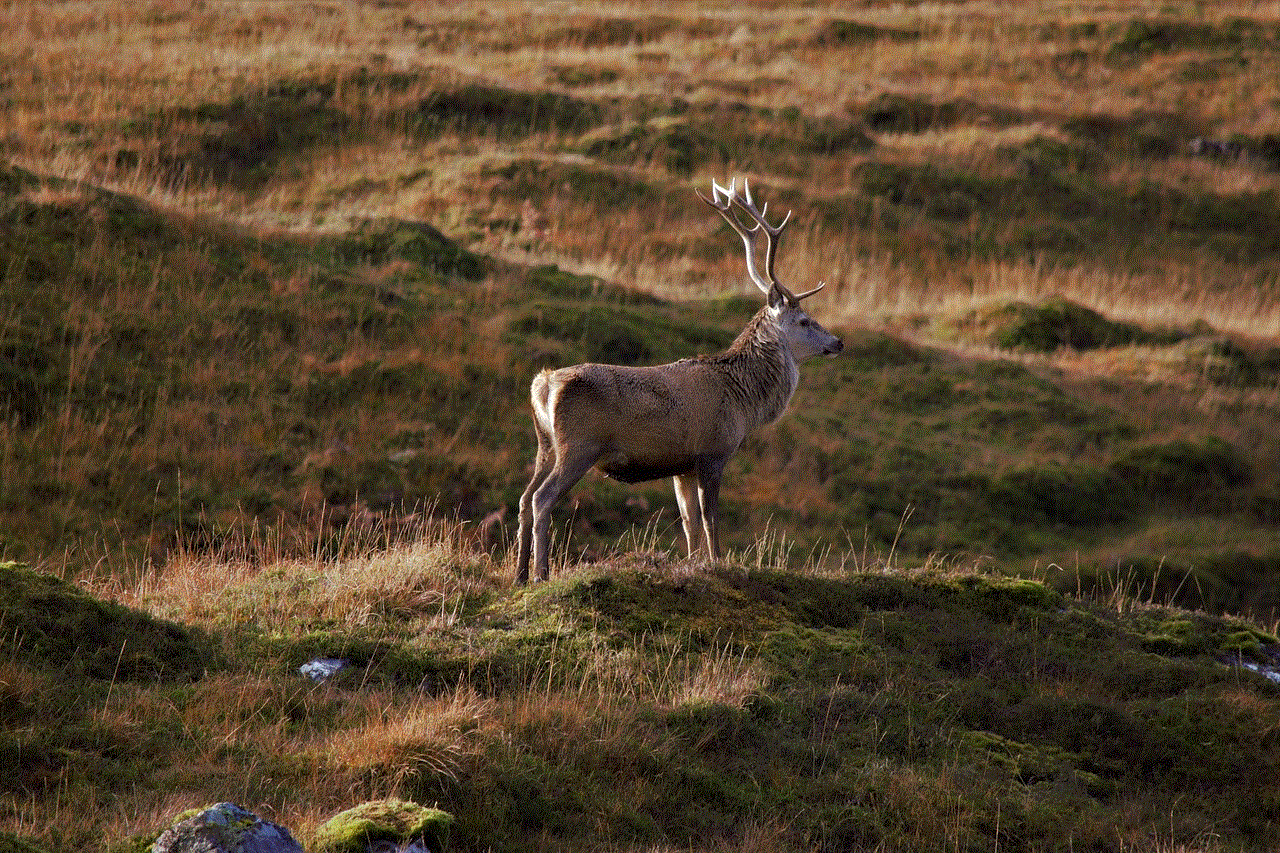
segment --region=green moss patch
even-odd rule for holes
[[[533,92],[473,84],[456,89],[438,92],[423,100],[406,116],[409,133],[431,138],[447,132],[490,135],[500,138],[517,138],[535,133],[552,131],[564,134],[578,134],[601,123],[607,114],[604,108],[597,103],[553,92]]]
[[[1170,344],[1187,335],[1174,330],[1148,331],[1135,324],[1111,321],[1098,312],[1059,296],[1052,296],[1036,304],[1014,303],[988,313],[982,325],[995,326],[989,337],[990,342],[1002,348],[1044,352],[1052,352],[1064,347],[1083,350],[1139,344]]]
[[[281,81],[224,102],[177,108],[172,115],[156,120],[162,129],[171,122],[183,126],[193,125],[200,129],[179,134],[162,130],[177,138],[161,161],[175,176],[189,174],[246,189],[259,189],[295,155],[324,143],[352,137],[356,125],[351,116],[332,104],[334,85],[304,81]]]
[[[384,800],[365,803],[345,811],[326,821],[316,832],[313,848],[318,853],[363,853],[378,842],[389,842],[398,846],[417,841],[434,853],[447,849],[454,818],[448,812],[400,800]]]
[[[99,601],[73,586],[48,575],[35,573],[17,563],[0,563],[0,619],[4,626],[0,644],[7,654],[21,653],[23,658],[64,673],[102,679],[152,680],[161,678],[187,680],[199,679],[211,662],[208,641],[196,630],[159,620],[119,605]]]
[[[883,40],[902,43],[918,41],[923,35],[920,29],[885,27],[856,21],[841,19],[832,19],[824,24],[813,37],[813,42],[817,45],[825,47],[842,46],[861,46]]]

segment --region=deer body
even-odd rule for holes
[[[531,396],[538,447],[533,476],[521,499],[517,582],[527,582],[531,557],[540,580],[549,575],[548,534],[551,507],[593,466],[621,482],[634,483],[672,476],[690,557],[703,547],[712,559],[720,556],[717,522],[719,487],[724,466],[752,431],[775,421],[783,414],[799,382],[798,362],[814,355],[839,353],[843,343],[805,315],[798,301],[816,290],[797,297],[772,278],[773,254],[783,226],[769,227],[750,199],[713,183],[713,200],[707,199],[744,238],[750,275],[769,299],[725,352],[647,368],[589,363],[540,373],[532,382]],[[761,230],[769,236],[766,280],[757,273],[753,255],[754,236]],[[758,223],[747,229],[730,209],[735,202]]]

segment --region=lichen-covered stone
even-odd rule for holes
[[[432,853],[439,853],[446,847],[454,818],[448,812],[400,800],[383,800],[367,802],[336,815],[318,829],[314,845],[316,853],[364,853],[375,848],[381,850],[389,846],[404,848],[419,843]]]
[[[223,802],[195,812],[183,813],[175,824],[161,834],[151,848],[152,853],[304,853],[302,848],[285,827],[262,819],[235,804]]]

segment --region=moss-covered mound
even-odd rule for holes
[[[1064,347],[1083,350],[1138,344],[1167,344],[1186,336],[1172,330],[1147,330],[1135,324],[1113,321],[1087,307],[1059,296],[1054,296],[1034,304],[1015,302],[994,311],[986,320],[994,328],[990,336],[991,343],[1002,348],[1042,352],[1052,352]]]
[[[77,588],[50,575],[36,573],[14,562],[0,563],[0,623],[5,627],[0,636],[0,647],[6,655],[21,654],[23,660],[66,673],[97,678],[193,680],[199,678],[211,660],[208,642],[198,630],[160,620],[117,604],[98,601]]]
[[[447,847],[454,818],[448,812],[400,800],[383,800],[364,803],[334,816],[317,830],[313,847],[314,853],[363,853],[379,842],[390,842],[398,846],[417,841],[422,843],[431,853],[438,853]]]

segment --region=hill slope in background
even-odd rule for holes
[[[139,849],[183,806],[224,799],[264,804],[305,841],[327,817],[362,800],[390,796],[437,804],[457,816],[452,850],[683,850],[1261,850],[1280,842],[1278,685],[1247,668],[1280,664],[1277,638],[1248,625],[1114,598],[1107,606],[1064,597],[1039,583],[947,568],[830,572],[778,569],[766,544],[751,562],[693,567],[655,553],[622,554],[528,590],[511,590],[499,563],[457,545],[456,532],[388,551],[357,549],[337,558],[256,562],[188,556],[111,594],[150,613],[100,605],[72,587],[12,565],[0,568],[0,601],[6,626],[0,695],[6,709],[0,749],[12,769],[3,782],[3,821],[53,849]],[[127,642],[103,632],[103,659],[120,658],[116,668],[79,671],[52,647],[71,614],[97,607],[102,625],[132,624]],[[296,668],[316,655],[345,658],[351,665],[324,686],[307,683]],[[203,659],[206,669],[194,679],[175,662]]]
[[[525,388],[537,367],[593,360],[651,364],[724,347],[755,310],[756,301],[736,298],[675,304],[548,266],[528,268],[475,255],[425,224],[378,219],[338,237],[261,236],[81,185],[60,184],[13,169],[1,172],[0,236],[10,259],[3,288],[5,439],[0,490],[0,541],[8,555],[78,567],[99,563],[162,562],[173,547],[217,550],[226,537],[261,524],[304,542],[335,535],[354,515],[389,536],[423,510],[474,521],[503,510],[510,525],[534,454]],[[1010,571],[1054,563],[1051,581],[1068,590],[1127,584],[1185,605],[1276,619],[1278,451],[1271,405],[1257,402],[1244,381],[1183,385],[1097,379],[1012,361],[960,357],[876,331],[839,327],[848,344],[842,357],[808,364],[790,413],[779,425],[752,438],[730,465],[726,490],[726,539],[742,548],[770,524],[794,540],[798,556],[843,542],[865,553],[986,557]],[[571,546],[586,554],[652,523],[673,539],[679,534],[667,483],[630,489],[593,476],[576,493]],[[1075,330],[1089,315],[1050,302],[983,321],[1024,337]]]

